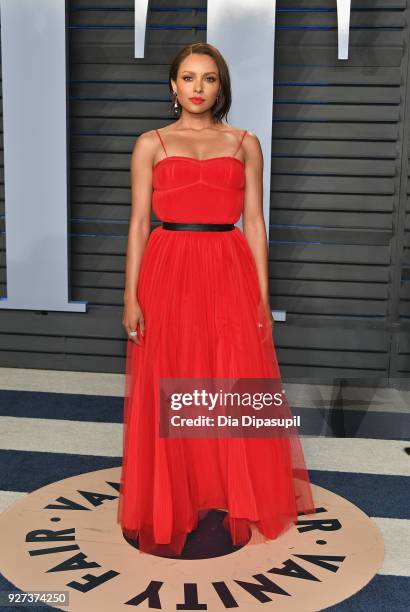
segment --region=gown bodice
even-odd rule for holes
[[[236,223],[242,214],[244,201],[245,175],[245,165],[239,158],[235,157],[235,154],[208,158],[202,160],[186,156],[167,156],[155,164],[153,168],[153,181],[152,208],[159,221],[195,223]]]

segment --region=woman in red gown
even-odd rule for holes
[[[288,437],[166,438],[159,435],[159,391],[161,378],[254,378],[281,379],[272,337],[273,322],[268,295],[268,251],[262,204],[263,157],[257,135],[222,122],[230,106],[230,83],[227,65],[218,50],[205,42],[183,48],[171,64],[169,85],[178,119],[167,127],[142,133],[135,145],[131,160],[132,206],[127,252],[123,323],[128,335],[125,378],[123,458],[117,519],[125,536],[138,541],[139,551],[168,556],[180,556],[188,534],[197,527],[202,512],[211,508],[227,510],[223,523],[235,546],[247,543],[254,525],[262,540],[273,539],[296,522],[298,513],[313,513],[314,505],[302,449],[297,433]],[[151,205],[162,225],[150,232]],[[243,214],[243,232],[234,225]]]

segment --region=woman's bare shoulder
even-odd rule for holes
[[[158,141],[158,135],[155,129],[153,129],[145,132],[141,132],[135,142],[135,146],[136,145],[140,142],[142,146],[146,147],[155,142]]]
[[[227,124],[226,127],[229,128],[229,132],[230,132],[235,140],[240,140],[244,135],[244,143],[245,141],[246,140],[250,140],[258,144],[259,140],[256,134],[246,128],[238,128]]]
[[[151,159],[155,153],[159,140],[155,129],[144,132],[141,132],[136,140],[135,140],[133,148],[133,155],[136,156]]]
[[[249,151],[249,153],[255,152],[259,150],[261,150],[261,146],[260,141],[257,135],[253,132],[249,130],[247,130],[243,141],[243,147],[244,145],[246,151]]]

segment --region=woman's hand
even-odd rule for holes
[[[274,325],[274,321],[271,309],[269,302],[264,302],[264,306],[266,313],[267,318],[270,326],[271,326],[272,329]]]
[[[140,335],[144,338],[144,332],[145,328],[144,319],[143,313],[140,306],[136,300],[127,300],[124,304],[122,323],[126,331],[129,340],[133,342],[138,345],[140,345],[141,341],[138,335],[130,336],[130,332],[135,331],[139,331]],[[139,329],[136,327],[139,326]]]

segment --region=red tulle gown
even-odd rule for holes
[[[158,423],[160,377],[218,377],[279,378],[280,374],[270,326],[262,305],[255,260],[243,232],[237,227],[230,231],[169,230],[159,226],[151,232],[142,259],[138,281],[137,298],[144,316],[145,334],[139,346],[128,340],[127,345],[124,409],[123,459],[117,520],[125,536],[137,540],[140,552],[179,557],[189,533],[197,527],[200,509],[227,509],[223,524],[230,534],[234,545],[247,543],[251,535],[250,524],[254,524],[263,539],[274,539],[297,520],[297,512],[310,513],[315,511],[310,484],[298,435],[288,438],[160,438]],[[245,165],[236,155],[247,132],[245,131],[234,154],[200,160],[186,156],[168,155],[163,139],[157,131],[166,156],[154,165],[152,207],[160,221],[195,223],[236,223],[243,212],[245,177]]]

